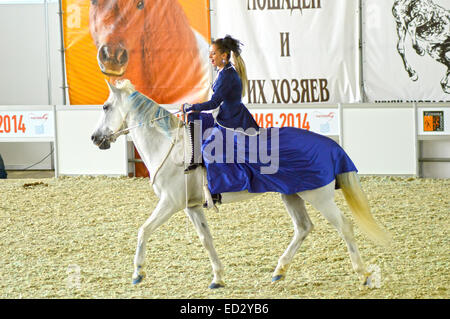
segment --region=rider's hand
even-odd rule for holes
[[[190,112],[192,109],[192,105],[188,103],[183,103],[180,109],[180,110],[185,113]]]

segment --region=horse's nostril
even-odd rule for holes
[[[126,49],[120,48],[117,52],[116,57],[119,64],[122,65],[126,64],[128,60],[128,56],[127,51]]]
[[[98,52],[98,56],[99,60],[103,63],[109,63],[117,65],[125,65],[128,61],[128,53],[126,49],[120,45],[106,44],[101,46]]]
[[[104,62],[108,60],[109,59],[108,48],[106,45],[103,45],[99,50],[99,54],[98,54],[100,61]]]

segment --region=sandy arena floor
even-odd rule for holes
[[[183,212],[176,214],[152,235],[148,244],[145,270],[148,276],[140,286],[131,286],[131,277],[138,229],[158,202],[147,179],[94,177],[65,177],[57,179],[9,179],[0,181],[0,298],[450,298],[449,224],[450,200],[450,180],[377,177],[362,177],[362,185],[368,195],[374,216],[393,236],[394,242],[389,249],[375,246],[354,227],[361,254],[367,265],[379,270],[381,288],[371,289],[363,286],[354,272],[344,243],[337,233],[317,211],[307,205],[315,229],[305,240],[288,271],[286,280],[274,285],[270,283],[272,273],[280,256],[290,242],[293,231],[290,219],[278,194],[266,194],[250,201],[220,206],[220,214],[206,211],[216,248],[225,267],[225,288],[213,291],[207,288],[212,278],[209,260],[195,233],[194,229]],[[346,216],[352,219],[339,191],[336,200]]]

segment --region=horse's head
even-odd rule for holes
[[[96,128],[91,138],[94,144],[98,146],[101,149],[109,149],[111,144],[127,129],[126,119],[129,111],[130,103],[127,103],[129,95],[134,92],[134,88],[128,79],[122,81],[118,81],[115,86],[107,82],[110,90],[110,95],[104,104],[102,113]]]
[[[98,50],[97,55],[98,63],[101,70],[105,75],[117,77],[123,76],[127,68],[130,57],[138,46],[141,37],[144,24],[144,13],[146,10],[145,0],[91,0],[89,28],[94,41]]]

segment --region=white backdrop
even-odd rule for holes
[[[395,20],[392,11],[394,0],[363,0],[363,30],[362,34],[363,42],[363,61],[364,83],[365,92],[369,102],[399,102],[422,101],[436,102],[443,101],[450,102],[450,94],[444,93],[441,87],[440,82],[447,72],[447,66],[436,61],[427,53],[423,56],[418,55],[412,47],[411,37],[408,33],[404,42],[407,61],[417,73],[418,81],[412,81],[404,67],[402,59],[397,50],[398,37]],[[446,9],[450,9],[450,0],[434,0],[430,2]],[[418,40],[421,45],[426,44]]]
[[[235,0],[219,1],[210,1],[214,12],[211,19],[213,38],[224,37],[227,33],[244,43],[242,55],[247,66],[249,83],[252,90],[243,103],[263,104],[278,103],[351,103],[360,102],[359,73],[359,59],[358,46],[359,36],[358,27],[359,21],[357,0],[312,0],[308,1],[246,0]],[[292,9],[294,5],[302,8]]]

